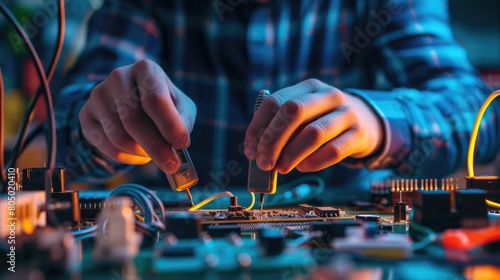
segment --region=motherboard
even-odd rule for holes
[[[22,187],[15,187],[16,204],[14,209],[8,199],[9,193],[0,200],[0,208],[13,210],[0,212],[0,222],[6,224],[15,220],[15,227],[1,229],[1,261],[16,270],[16,274],[2,272],[2,279],[29,278],[32,274],[42,275],[47,279],[386,279],[415,279],[414,275],[426,275],[433,279],[473,279],[477,274],[491,273],[500,276],[499,224],[500,211],[485,204],[485,197],[498,194],[487,190],[468,188],[457,179],[395,180],[372,183],[370,201],[361,203],[354,201],[345,205],[328,205],[305,202],[287,207],[266,207],[262,209],[240,206],[236,196],[232,194],[225,208],[203,208],[194,210],[190,202],[167,199],[161,193],[136,184],[124,184],[110,191],[73,191],[58,187],[48,195],[37,184],[45,180],[39,170],[31,170]]]

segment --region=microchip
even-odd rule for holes
[[[336,208],[330,207],[315,207],[314,209],[314,213],[320,217],[339,217],[340,215],[340,210]]]
[[[310,205],[306,204],[299,204],[299,209],[303,212],[301,213],[307,214],[314,210],[314,207]]]

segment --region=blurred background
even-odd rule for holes
[[[480,72],[484,80],[494,89],[500,89],[500,0],[449,0],[449,6],[453,31],[458,42],[464,46],[472,63]],[[36,77],[34,68],[24,47],[11,36],[14,32],[2,16],[0,18],[0,33],[3,38],[0,42],[0,58],[6,91],[6,113],[5,122],[6,146],[12,145],[21,122],[24,110],[39,84],[38,79],[23,79],[24,76]],[[26,30],[44,62],[49,61],[54,51],[57,32],[57,5],[55,0],[12,0],[3,2],[14,14]],[[75,0],[66,2],[66,34],[63,52],[51,84],[53,92],[57,92],[61,85],[62,78],[65,72],[72,64],[85,42],[85,24],[92,12],[100,7],[102,0]],[[148,184],[147,180],[156,181],[166,181],[164,175],[158,173],[157,169],[150,164],[136,169],[131,173],[117,178],[102,187],[115,186],[120,183],[132,180],[139,183]],[[33,142],[18,162],[20,168],[43,166],[45,155],[45,144],[41,138]],[[500,174],[499,162],[498,157],[496,162],[487,166],[478,167],[478,173]],[[42,121],[45,117],[45,111],[43,106],[39,106],[35,118],[35,123]],[[466,173],[463,169],[452,176],[455,178],[463,178]],[[85,185],[75,184],[73,188],[85,188]]]

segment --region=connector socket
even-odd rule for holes
[[[469,177],[465,177],[466,181],[466,189],[481,189],[486,191],[486,199],[493,201],[498,202],[500,201],[500,176],[479,176]]]

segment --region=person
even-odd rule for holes
[[[152,161],[165,173],[175,172],[180,164],[174,149],[188,148],[202,184],[215,181],[221,186],[246,184],[246,167],[252,158],[262,170],[276,169],[285,178],[293,178],[309,172],[319,172],[329,185],[350,188],[367,186],[370,180],[382,180],[387,177],[430,178],[445,176],[464,165],[470,133],[476,113],[491,90],[484,84],[468,61],[464,49],[452,38],[446,1],[256,1],[229,0],[205,1],[107,1],[90,17],[86,45],[57,99],[58,131],[58,162],[67,166],[69,179],[106,179],[112,175]],[[485,117],[476,159],[483,162],[493,159],[498,149],[498,107],[493,107]],[[272,93],[253,114],[255,99],[260,89],[268,89]]]

